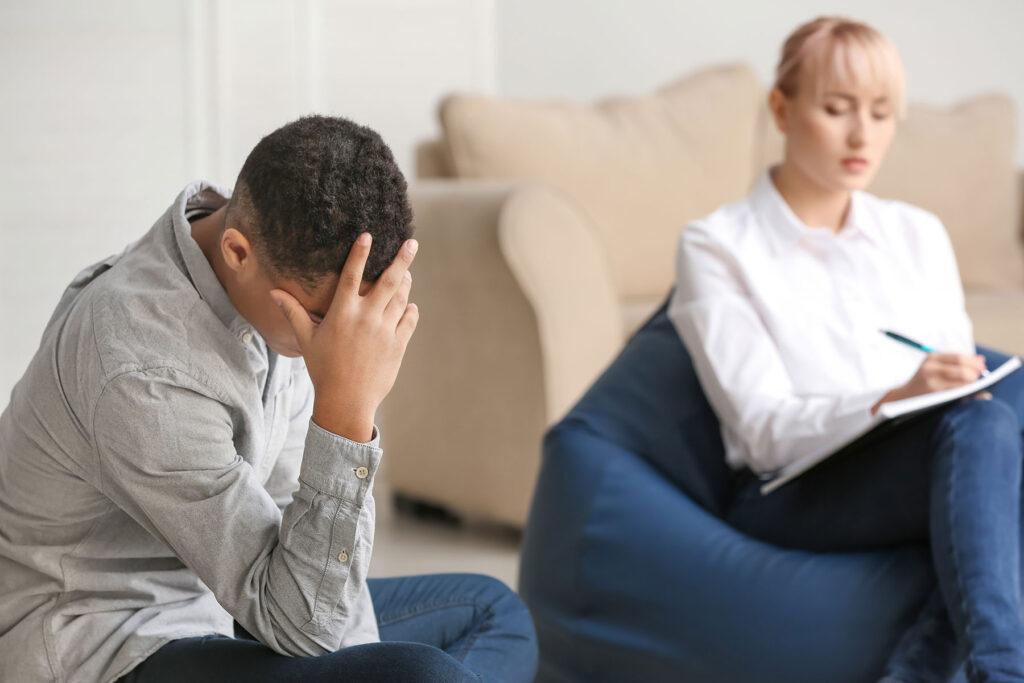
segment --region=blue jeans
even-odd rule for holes
[[[880,442],[815,468],[767,497],[759,494],[759,482],[750,475],[741,483],[727,516],[730,523],[747,534],[784,547],[822,552],[868,550],[913,543],[929,543],[938,587],[893,652],[884,674],[887,681],[947,681],[963,659],[969,681],[1024,681],[1024,622],[1021,617],[1021,495],[1024,411],[1024,373],[1018,372],[993,389],[994,400],[969,400],[912,420]]]
[[[168,643],[122,679],[121,683],[176,683],[180,681],[219,683],[242,682],[396,682],[532,681],[537,667],[537,644],[531,617],[517,595],[499,581],[485,576],[466,574],[432,575],[368,580],[382,642],[353,646],[315,657],[290,657],[278,654],[236,627],[236,638],[220,635],[187,638]]]

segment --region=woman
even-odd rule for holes
[[[947,680],[962,658],[971,681],[1024,681],[1024,633],[1018,594],[1023,391],[996,387],[994,400],[967,400],[910,422],[881,443],[815,468],[768,496],[759,494],[760,478],[803,455],[840,446],[865,427],[881,403],[967,384],[984,371],[984,358],[976,354],[952,248],[940,220],[919,208],[862,193],[881,163],[903,110],[903,70],[895,48],[873,28],[846,19],[822,18],[798,28],[785,43],[768,105],[786,142],[784,160],[761,178],[750,196],[686,227],[679,241],[677,286],[669,314],[692,356],[703,388],[721,422],[728,463],[737,471],[738,488],[727,518],[738,529],[776,545],[824,552],[868,549],[929,541],[939,589],[891,654],[883,681]],[[944,352],[927,355],[882,336],[880,329],[894,330]]]

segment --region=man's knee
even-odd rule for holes
[[[503,582],[490,576],[473,574],[465,574],[463,579],[473,585],[472,593],[480,607],[489,611],[496,615],[524,615],[529,616],[528,609],[517,594]]]
[[[468,580],[473,581],[479,606],[488,613],[490,625],[493,635],[498,635],[509,640],[509,647],[515,650],[514,654],[525,662],[531,660],[536,662],[538,656],[536,635],[532,617],[527,607],[518,594],[500,580],[485,575],[466,575]]]

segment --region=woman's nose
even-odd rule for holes
[[[851,119],[851,123],[847,138],[848,144],[851,148],[859,148],[865,145],[867,140],[867,123],[861,115],[855,114]]]

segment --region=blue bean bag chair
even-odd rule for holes
[[[824,554],[785,550],[749,538],[721,520],[731,495],[732,475],[725,464],[718,422],[700,388],[692,363],[662,306],[568,415],[545,435],[543,462],[523,542],[519,589],[535,620],[541,655],[539,682],[678,681],[709,683],[851,683],[877,680],[889,654],[934,587],[927,546],[873,552]]]

